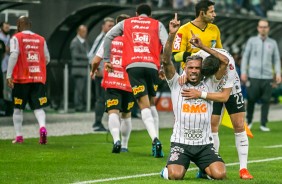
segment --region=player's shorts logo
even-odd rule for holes
[[[43,98],[39,98],[40,105],[46,104],[47,102],[47,98],[45,97],[41,97]]]
[[[143,85],[135,87],[132,88],[132,90],[134,95],[136,95],[137,94],[145,91],[145,86]]]
[[[154,85],[154,91],[157,91],[158,87],[158,85]]]
[[[134,104],[134,102],[132,102],[128,103],[127,111],[128,110],[129,110],[133,108]]]
[[[119,101],[117,100],[119,99],[113,99],[111,100],[107,100],[107,106],[108,108],[112,106],[117,105]]]
[[[180,153],[174,152],[175,153],[171,153],[169,161],[170,160],[171,161],[175,161],[179,159],[179,157]]]
[[[22,105],[23,100],[15,97],[14,100],[14,104],[17,105]]]

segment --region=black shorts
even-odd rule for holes
[[[25,109],[26,104],[29,103],[30,108],[33,110],[42,108],[48,106],[49,103],[47,98],[45,85],[41,83],[31,83],[21,84],[15,83],[12,92],[14,107],[17,108],[21,109]]]
[[[134,98],[132,92],[129,92],[122,90],[110,88],[108,88],[105,95],[106,97],[106,111],[117,109],[121,112],[127,113],[130,112],[134,105]]]
[[[233,95],[230,95],[230,96],[227,102],[223,103],[221,102],[214,102],[213,105],[213,110],[212,114],[215,115],[221,115],[222,111],[223,105],[225,105],[225,107],[229,115],[241,112],[245,112],[245,105],[243,96],[241,92],[237,93]]]
[[[167,165],[174,164],[180,165],[184,166],[187,171],[188,167],[189,169],[190,161],[193,161],[201,170],[205,170],[209,165],[217,161],[224,162],[220,155],[215,151],[215,148],[213,148],[213,144],[203,145],[188,145],[177,143],[171,142],[170,154],[168,158]]]
[[[136,68],[131,68],[127,69],[127,71],[132,89],[134,97],[138,99],[139,98],[143,96],[148,95],[152,97],[154,97],[156,96],[156,92],[158,88],[158,81],[159,76],[158,75],[158,71],[154,69],[150,68],[138,67],[134,67]]]

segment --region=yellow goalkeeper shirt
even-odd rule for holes
[[[176,62],[182,62],[183,60],[183,56],[184,52],[195,53],[199,51],[200,49],[194,46],[189,42],[192,37],[191,30],[192,30],[195,35],[200,38],[203,44],[211,48],[222,48],[222,45],[220,37],[220,32],[218,28],[215,24],[211,24],[211,23],[207,24],[206,28],[204,29],[203,30],[196,26],[191,22],[188,22],[180,27],[178,31],[175,36],[173,45],[172,52],[177,53],[173,55]]]

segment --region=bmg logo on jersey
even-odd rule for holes
[[[207,111],[207,105],[205,104],[195,105],[197,104],[183,104],[182,107],[182,112],[189,113],[206,113]]]
[[[27,55],[27,62],[39,62],[39,53],[38,52],[30,51],[29,51]]]
[[[144,43],[149,44],[150,42],[150,35],[146,33],[136,32],[134,32],[132,33],[133,43]]]

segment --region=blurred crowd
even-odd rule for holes
[[[272,10],[273,10],[274,5],[276,4],[276,0],[214,0],[215,3],[216,1],[216,9],[217,13],[228,13],[232,14],[234,13],[238,14],[239,13],[246,14],[251,13],[258,16],[265,17],[267,16],[267,11]],[[148,3],[155,7],[161,8],[165,8],[172,7],[177,10],[194,11],[194,4],[199,0],[111,0],[116,3],[123,4],[133,4],[133,5],[141,3]]]

